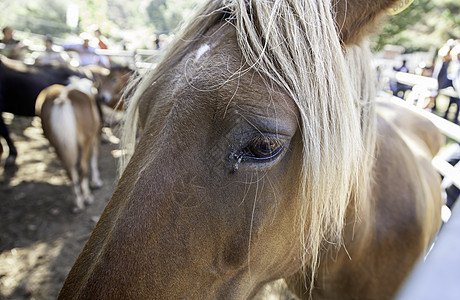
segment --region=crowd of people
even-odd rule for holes
[[[437,84],[437,88],[429,88],[431,94],[427,98],[424,107],[425,108],[451,121],[456,124],[459,124],[460,102],[460,40],[449,39],[439,50],[436,56],[433,60],[432,67],[427,67],[425,62],[420,63],[417,69],[410,70],[408,63],[407,58],[403,59],[401,64],[392,68],[393,72],[406,73],[411,73],[423,76],[428,76],[434,79]],[[411,93],[413,86],[409,84],[398,81],[395,77],[389,80],[388,87],[393,95],[403,99],[407,98],[407,93]],[[448,97],[449,101],[447,107],[437,105],[437,100],[440,94]],[[456,110],[451,115],[453,106]],[[403,57],[410,57],[409,54]]]
[[[438,52],[438,56],[433,73],[433,78],[437,79],[438,85],[438,90],[432,95],[431,100],[432,105],[431,109],[437,110],[436,99],[441,89],[452,89],[454,93],[449,96],[449,103],[443,117],[447,120],[450,107],[454,104],[456,107],[453,122],[457,124],[459,123],[460,102],[460,41],[450,39],[440,49]],[[447,207],[451,208],[460,197],[460,188],[453,183],[452,178],[444,178],[442,184]],[[453,143],[449,148],[444,151],[443,158],[453,166],[458,171],[460,171],[460,143]]]
[[[62,42],[57,45],[51,36],[44,37],[43,42],[44,47],[43,51],[37,51],[31,54],[35,64],[50,65],[71,64],[75,66],[98,65],[109,68],[112,62],[109,56],[103,55],[97,50],[106,50],[110,47],[117,48],[115,43],[102,34],[101,30],[94,26],[87,32],[81,33],[78,37],[78,43],[76,37],[72,38],[73,42]],[[23,44],[20,40],[14,38],[14,32],[12,27],[7,26],[2,29],[3,37],[0,41],[0,54],[12,59],[20,60],[24,60],[26,56],[31,57],[30,53],[32,49]],[[158,50],[163,49],[166,44],[166,38],[164,34],[155,36],[152,41],[152,49]],[[126,44],[122,42],[121,49],[126,50]]]
[[[92,35],[85,32],[79,35],[80,41],[81,42],[77,43],[62,44],[61,47],[57,47],[54,43],[53,38],[46,36],[44,43],[45,48],[35,59],[35,63],[43,65],[57,65],[69,63],[71,55],[67,52],[71,51],[77,53],[78,61],[80,66],[93,65],[98,65],[106,67],[110,67],[110,59],[106,56],[97,54],[95,49],[108,49],[108,42],[99,29],[95,29]],[[2,29],[3,37],[0,41],[0,53],[11,59],[23,59],[25,50],[26,52],[28,48],[13,36],[14,32],[12,27],[8,26]],[[65,51],[60,51],[62,49]]]
[[[107,56],[101,55],[96,54],[96,49],[108,49],[107,44],[102,41],[101,35],[99,29],[97,35],[95,32],[94,38],[97,39],[97,45],[93,46],[89,44],[93,37],[88,33],[84,32],[80,35],[81,43],[73,44],[64,44],[63,46],[64,50],[69,51],[73,51],[78,53],[79,63],[80,66],[93,65],[100,65],[106,67],[110,66],[109,60]]]

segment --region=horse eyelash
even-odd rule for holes
[[[247,149],[251,143],[264,141],[268,139],[269,140],[277,140],[272,138],[266,137],[256,137],[252,139],[242,148],[242,149],[237,152],[231,153],[228,158],[232,161],[234,161],[232,165],[233,168],[233,172],[237,171],[244,158]],[[281,152],[284,147],[284,146],[281,142],[279,147],[274,149],[276,151],[276,155],[271,156],[264,159],[271,159],[275,157]],[[256,160],[258,159],[256,158],[252,158]]]

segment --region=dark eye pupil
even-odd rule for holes
[[[262,138],[254,138],[248,145],[245,150],[244,156],[259,159],[267,159],[273,157],[279,153],[282,148],[282,144],[280,141],[273,139],[261,137]]]

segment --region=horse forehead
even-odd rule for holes
[[[255,117],[266,118],[268,122],[274,117],[284,117],[289,114],[295,118],[298,113],[297,107],[290,97],[285,92],[275,85],[269,84],[269,80],[262,78],[260,74],[245,63],[237,42],[234,27],[218,25],[203,38],[193,46],[187,54],[168,75],[158,82],[150,86],[141,103],[141,123],[145,124],[144,120],[150,119],[158,125],[157,118],[176,118],[180,119],[201,117],[204,122],[204,111],[208,112],[210,116],[226,118],[229,113],[251,115]],[[168,114],[169,110],[176,113]],[[145,114],[151,115],[148,118]]]
[[[186,59],[184,76],[186,87],[180,86],[179,90],[189,93],[201,93],[206,98],[214,102],[218,109],[226,109],[233,103],[248,109],[253,108],[267,111],[274,107],[281,107],[289,111],[297,111],[295,104],[285,92],[275,85],[270,84],[268,79],[263,77],[255,70],[251,68],[245,63],[237,42],[234,28],[230,26],[226,27],[216,26],[215,31],[211,30],[212,33],[196,45]],[[266,114],[260,112],[261,116]],[[255,114],[259,114],[256,109]]]
[[[202,54],[204,54],[210,50],[211,50],[211,46],[207,43],[203,43],[205,44],[201,44],[195,54],[195,59],[198,60],[204,55]]]

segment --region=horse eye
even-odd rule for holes
[[[276,156],[280,153],[284,146],[280,140],[274,138],[264,137],[256,137],[251,140],[244,149],[242,155],[243,159],[245,158],[254,159],[258,159],[262,160],[274,158]]]

